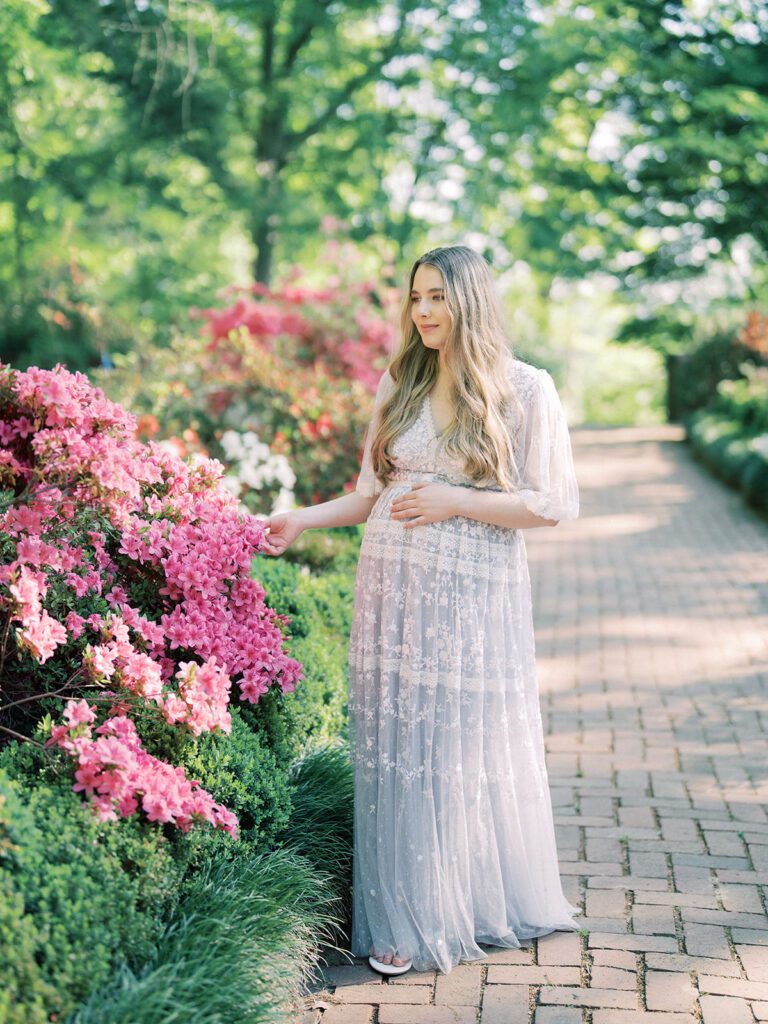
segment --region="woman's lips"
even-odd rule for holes
[[[438,325],[420,325],[420,329],[423,331],[429,331],[433,329],[436,329]]]

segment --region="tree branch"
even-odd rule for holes
[[[5,726],[0,726],[0,731],[9,735],[14,738],[34,745],[42,749],[45,749],[44,744],[32,739]]]
[[[280,68],[280,77],[284,78],[288,76],[294,65],[299,52],[307,43],[320,20],[314,20],[310,17],[290,41]],[[326,15],[330,0],[316,0],[318,6],[321,10],[321,17]]]
[[[78,678],[83,675],[83,670],[80,666],[70,676],[62,686],[55,690],[42,692],[19,699],[9,703],[0,705],[0,713],[21,705],[48,697],[57,697],[64,693],[67,689],[73,688]]]
[[[289,74],[293,67],[298,54],[309,40],[317,23],[307,23],[301,32],[296,35],[291,41],[280,67],[280,77],[285,78]]]
[[[338,107],[363,86],[377,77],[385,65],[397,54],[405,26],[406,13],[414,4],[414,0],[406,0],[401,9],[399,22],[392,37],[379,58],[361,73],[348,81],[329,98],[326,109],[301,131],[288,133],[285,138],[284,153],[288,153],[322,129],[334,116]]]
[[[262,27],[262,49],[261,72],[261,83],[265,93],[270,87],[273,80],[273,71],[275,40],[275,17],[273,15],[264,20]]]

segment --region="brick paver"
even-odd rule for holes
[[[566,895],[583,910],[581,933],[552,933],[515,952],[488,948],[488,961],[460,966],[446,977],[438,971],[383,980],[361,959],[330,957],[296,1010],[296,1024],[650,1024],[748,1024],[768,1020],[768,573],[768,523],[743,505],[738,495],[708,476],[691,456],[678,426],[572,430],[582,500],[581,519],[525,534],[532,576],[541,701],[561,867]]]

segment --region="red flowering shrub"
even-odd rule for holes
[[[219,308],[196,311],[207,322],[203,337],[177,339],[170,348],[154,348],[116,357],[117,369],[100,374],[99,381],[111,395],[138,412],[142,436],[172,438],[180,453],[214,456],[228,465],[227,484],[256,512],[269,515],[282,484],[276,469],[274,483],[267,482],[260,467],[234,464],[221,440],[235,432],[254,436],[276,456],[285,456],[295,479],[290,486],[298,503],[312,503],[333,497],[354,484],[375,389],[394,343],[396,292],[370,281],[355,281],[349,259],[334,287],[308,288],[290,279],[273,289],[261,284],[226,290],[230,303]],[[339,262],[329,251],[328,262]],[[260,479],[258,488],[248,481]]]
[[[235,834],[238,820],[181,770],[145,749],[139,734],[143,722],[156,719],[193,735],[230,729],[229,704],[232,684],[238,685],[241,699],[254,703],[274,684],[290,692],[301,676],[301,665],[283,651],[283,618],[264,604],[265,591],[249,574],[254,553],[260,548],[264,530],[258,521],[239,512],[237,500],[219,483],[222,467],[213,460],[191,467],[156,444],[136,441],[134,417],[108,399],[83,376],[63,369],[16,371],[0,364],[0,711],[0,737],[29,737],[52,701],[66,700],[64,723],[53,727],[48,744],[60,747],[76,761],[76,790],[85,793],[101,818],[131,815],[141,809],[149,819],[170,822],[185,830],[200,820]]]
[[[338,379],[359,381],[373,394],[394,342],[394,324],[397,314],[395,293],[389,289],[379,289],[375,281],[343,281],[338,287],[318,289],[286,284],[274,289],[260,283],[245,287],[230,287],[223,296],[238,296],[234,302],[220,309],[210,308],[196,311],[207,321],[211,351],[222,351],[227,359],[227,341],[232,331],[244,330],[255,343],[295,365],[321,365],[330,376]]]

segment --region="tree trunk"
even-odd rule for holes
[[[269,286],[273,268],[273,257],[282,219],[283,189],[282,173],[289,159],[281,129],[285,115],[283,111],[275,111],[265,117],[254,147],[255,161],[259,176],[250,219],[250,235],[256,251],[253,267],[254,280]]]
[[[251,233],[256,252],[253,267],[254,281],[270,286],[271,282],[275,234],[268,222],[269,217],[262,217],[253,225]]]
[[[283,192],[281,172],[285,162],[279,161],[270,161],[272,168],[268,174],[261,179],[250,222],[250,235],[256,251],[253,267],[254,280],[270,286],[273,267],[273,256],[282,218],[282,208]]]

